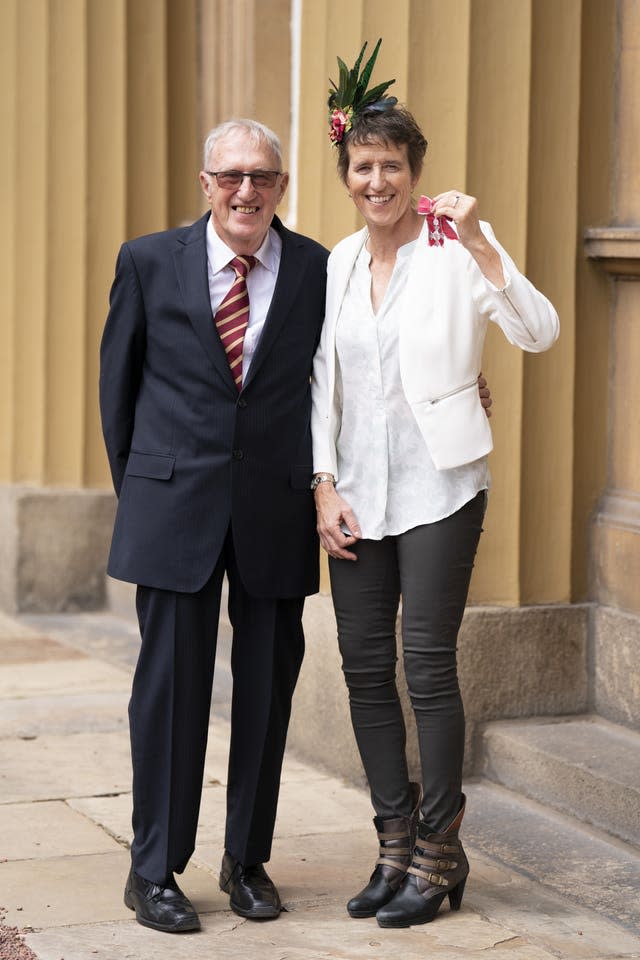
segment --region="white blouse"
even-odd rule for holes
[[[402,388],[398,346],[399,294],[406,282],[410,258],[417,240],[401,247],[382,303],[375,315],[371,302],[370,254],[363,247],[353,269],[336,328],[337,384],[341,405],[341,428],[337,439],[338,477],[337,490],[353,509],[361,528],[363,538],[377,540],[389,535],[397,535],[419,525],[435,522],[454,513],[490,484],[486,457],[445,471],[436,469]]]

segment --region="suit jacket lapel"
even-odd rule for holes
[[[189,319],[206,353],[223,380],[235,394],[236,389],[225,352],[216,329],[212,313],[209,291],[206,240],[206,230],[209,214],[208,213],[185,231],[178,239],[179,245],[174,253],[174,260],[180,289]]]
[[[244,386],[246,386],[252,381],[276,339],[290,311],[302,282],[305,265],[305,258],[301,248],[302,244],[298,243],[295,236],[283,226],[279,218],[275,217],[271,225],[280,233],[282,241],[281,259],[273,295],[261,336],[254,354]]]

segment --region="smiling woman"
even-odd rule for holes
[[[379,100],[389,84],[381,84],[367,95],[366,86],[375,54],[358,76],[363,50],[352,72],[340,61],[340,86],[330,97],[330,137],[338,151],[338,170],[367,228],[339,243],[329,258],[325,323],[314,365],[312,426],[318,531],[327,552],[344,674],[349,689],[352,723],[371,792],[381,853],[367,885],[346,905],[351,917],[376,917],[381,927],[404,927],[433,920],[446,895],[453,910],[460,907],[469,868],[458,834],[466,804],[461,781],[465,730],[456,659],[457,640],[485,511],[489,477],[486,457],[493,443],[476,385],[488,320],[498,323],[510,342],[534,353],[548,348],[558,335],[558,318],[552,306],[520,273],[487,224],[478,219],[476,199],[452,188],[415,208],[411,196],[422,170],[427,143],[413,116],[393,99]],[[416,723],[422,768],[422,784],[409,783],[403,717],[396,685],[396,619],[401,595],[403,600],[402,633],[405,672]]]
[[[411,204],[411,193],[418,179],[412,173],[407,154],[407,145],[379,142],[353,145],[349,152],[349,163],[346,176],[346,184],[354,203],[370,226],[394,226],[401,231],[406,227],[411,233],[413,216]]]

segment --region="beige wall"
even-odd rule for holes
[[[454,186],[472,193],[518,263],[559,308],[563,334],[553,350],[542,356],[524,356],[491,330],[484,364],[495,398],[492,497],[472,588],[472,601],[512,605],[580,600],[588,596],[589,519],[607,483],[637,490],[638,449],[627,442],[640,391],[633,368],[637,283],[622,289],[583,254],[582,231],[589,224],[638,224],[640,189],[636,162],[638,5],[629,0],[397,0],[392,10],[380,0],[302,0],[299,142],[297,227],[330,245],[360,224],[335,173],[326,124],[327,77],[336,75],[336,54],[352,62],[363,40],[384,39],[375,77],[397,77],[394,91],[414,111],[431,143],[420,191],[432,193]],[[0,5],[1,122],[9,147],[0,153],[0,191],[5,228],[0,243],[0,484],[106,490],[109,484],[96,405],[97,351],[117,247],[124,238],[193,219],[203,209],[197,183],[202,135],[227,115],[255,115],[277,129],[289,151],[292,55],[288,0],[7,0]],[[619,298],[615,360],[626,373],[607,404],[609,313]],[[617,73],[617,17],[624,18],[623,75]],[[611,144],[614,131],[620,143],[616,170]],[[615,427],[608,440],[609,408]]]
[[[199,135],[202,141],[210,127],[231,117],[255,117],[276,131],[280,137],[285,158],[289,155],[291,77],[290,0],[269,0],[263,3],[252,0],[199,0],[199,22],[198,53],[200,69],[199,109],[198,113]],[[288,207],[286,200],[279,213],[286,217]]]
[[[195,176],[197,170],[195,20],[196,0],[5,0],[0,6],[0,60],[4,74],[1,93],[3,129],[9,133],[0,186],[5,227],[2,238],[3,294],[1,381],[0,482],[74,488],[106,486],[108,478],[97,413],[97,352],[117,250],[125,237],[164,228],[195,214],[198,201]],[[186,93],[178,108],[175,91]]]
[[[484,364],[495,399],[494,431],[495,450],[490,459],[494,485],[471,591],[472,602],[510,604],[569,601],[572,597],[573,443],[575,356],[575,268],[578,246],[576,227],[579,164],[582,3],[578,0],[518,0],[462,0],[452,3],[430,0],[394,3],[394,31],[388,29],[389,5],[375,2],[345,4],[330,0],[303,4],[302,63],[301,170],[314,170],[314,189],[301,190],[299,226],[329,244],[361,225],[335,175],[323,108],[329,76],[336,77],[336,54],[352,63],[363,40],[384,37],[375,77],[398,79],[392,91],[414,111],[430,142],[425,169],[418,189],[431,195],[454,186],[478,196],[481,215],[492,222],[498,235],[520,266],[558,307],[562,325],[562,340],[545,356],[526,356],[509,345],[498,330],[489,331]],[[332,27],[340,19],[339,37]]]

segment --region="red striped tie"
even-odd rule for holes
[[[232,374],[238,390],[242,388],[242,366],[244,337],[249,317],[249,299],[246,281],[248,273],[256,263],[256,258],[252,256],[237,256],[229,262],[236,274],[234,282],[222,301],[215,316],[215,323],[228,359]]]

